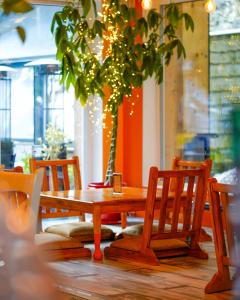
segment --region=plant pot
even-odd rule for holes
[[[121,223],[121,214],[119,213],[108,213],[106,214],[102,214],[101,217],[101,224],[117,224]],[[112,187],[109,185],[104,185],[104,182],[93,182],[88,185],[88,188],[107,188]]]

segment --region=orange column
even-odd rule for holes
[[[123,181],[130,186],[142,186],[142,114],[142,88],[133,89],[133,96],[129,99],[125,99],[119,110],[118,129],[117,147],[116,164],[116,172],[121,172],[123,175]],[[109,132],[111,129],[111,117],[109,113],[105,121],[107,128],[103,132],[103,164],[104,176],[106,171],[110,145],[110,139]],[[141,1],[137,0],[135,2],[135,6],[139,14],[142,12]]]

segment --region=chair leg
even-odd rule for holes
[[[199,241],[201,242],[205,242],[212,241],[212,236],[205,231],[205,229],[201,228]]]
[[[227,271],[225,269],[223,273],[218,272],[214,274],[214,275],[210,281],[206,286],[205,289],[205,293],[212,293],[224,291],[232,289],[232,281],[230,278],[229,270],[226,266]]]
[[[189,249],[188,251],[188,255],[194,257],[201,259],[208,259],[208,253],[201,249],[199,245],[197,243],[194,247]]]
[[[86,220],[85,219],[85,215],[86,214],[82,213],[81,214],[79,217],[79,221],[81,222],[85,222]]]

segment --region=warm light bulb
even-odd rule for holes
[[[148,10],[146,9],[150,9],[152,6],[152,0],[142,0],[142,8]]]
[[[215,11],[216,9],[216,5],[215,0],[207,0],[205,3],[205,8],[206,12],[211,13]]]

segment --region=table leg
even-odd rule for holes
[[[126,228],[127,224],[127,212],[123,212],[122,214],[121,212],[121,223],[122,229]]]
[[[100,207],[95,207],[93,213],[93,217],[94,235],[94,245],[95,243],[94,258],[96,260],[101,260],[103,259],[103,255],[100,248],[101,236],[101,220]]]

